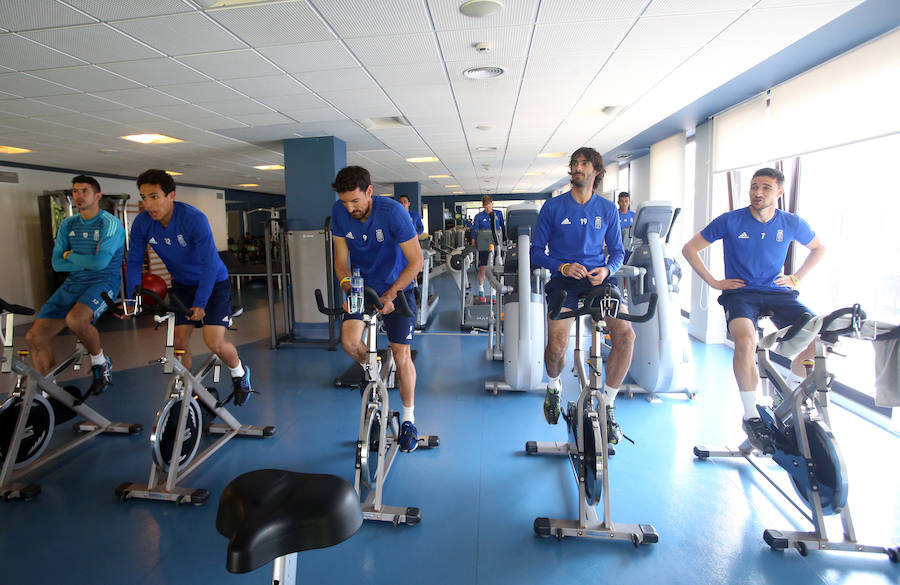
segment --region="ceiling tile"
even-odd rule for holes
[[[43,46],[32,40],[14,34],[0,34],[0,65],[13,70],[24,71],[83,64],[83,61],[47,47]]]
[[[171,56],[245,48],[245,44],[235,38],[202,13],[183,14],[144,18],[115,22],[114,26],[166,54]]]
[[[378,2],[367,0],[344,0],[331,2],[314,2],[317,7],[326,20],[341,37],[347,38],[399,34],[431,31],[431,25],[425,5],[421,0],[382,0]]]
[[[57,29],[36,31],[24,33],[25,36],[90,63],[105,63],[115,61],[150,58],[159,56],[159,53],[129,38],[118,31],[104,24],[93,24]]]
[[[104,70],[97,66],[84,65],[83,66],[49,69],[32,72],[34,76],[74,88],[84,92],[91,92],[139,87],[138,84],[113,73]]]
[[[158,86],[158,90],[175,97],[194,103],[234,99],[238,99],[243,97],[237,92],[221,83],[213,81],[206,81],[204,82],[183,84],[167,85]]]
[[[234,99],[228,100],[205,102],[200,102],[199,105],[216,113],[227,116],[257,114],[266,114],[273,113],[271,109],[253,100],[247,99]]]
[[[712,13],[674,16],[643,17],[637,22],[621,45],[619,50],[646,49],[664,49],[690,47],[699,48],[708,42],[743,14],[739,11],[724,11]]]
[[[0,85],[4,90],[4,92],[20,97],[34,97],[75,93],[74,89],[68,88],[58,84],[40,79],[24,73],[5,73],[0,75]]]
[[[470,62],[472,66],[489,65],[501,60],[520,60],[526,58],[526,52],[531,36],[531,26],[514,26],[501,28],[445,31],[437,32],[443,56],[445,61],[465,61]],[[488,52],[480,52],[475,49],[475,43],[490,42],[494,47]]]
[[[433,19],[436,30],[459,30],[486,27],[499,27],[520,25],[533,23],[536,15],[538,0],[521,0],[513,2],[505,2],[503,10],[496,14],[487,17],[477,18],[466,16],[459,11],[459,7],[463,2],[449,2],[445,0],[428,0],[428,6]],[[542,0],[542,4],[550,0]],[[571,0],[561,0],[566,2]]]
[[[438,44],[433,33],[426,33],[346,39],[347,45],[365,67],[387,65],[399,65],[408,63],[441,62]]]
[[[182,0],[154,0],[150,3],[146,0],[66,0],[67,3],[91,15],[100,20],[107,21],[130,18],[136,18],[192,11],[191,7]]]
[[[416,87],[426,85],[446,84],[447,78],[443,63],[414,63],[392,66],[380,66],[367,68],[378,84],[385,88],[403,88],[402,91],[406,92],[410,91],[410,87]]]
[[[81,93],[79,94],[62,95],[42,97],[41,101],[80,112],[101,112],[118,106],[104,99],[89,94]]]
[[[366,71],[361,68],[352,68],[329,71],[296,73],[295,77],[312,90],[319,93],[325,91],[362,90],[377,90],[376,86]]]
[[[191,69],[171,58],[157,58],[153,59],[144,59],[135,61],[113,62],[103,64],[104,68],[144,84],[152,86],[156,85],[186,83],[204,81],[209,78]]]
[[[178,58],[179,61],[188,65],[215,79],[223,80],[266,76],[281,73],[278,69],[254,51],[247,49],[183,56]]]
[[[54,0],[4,0],[0,5],[0,21],[5,29],[16,32],[26,30],[90,23],[93,19]]]
[[[284,115],[274,112],[266,112],[268,113],[248,114],[239,114],[228,116],[252,127],[257,126],[267,126],[294,123],[295,120]]]
[[[60,114],[64,114],[68,111],[57,106],[30,99],[21,98],[23,99],[14,99],[0,100],[0,111],[10,115],[3,117],[8,117],[16,115],[21,116],[42,117],[47,115]]]
[[[600,63],[619,43],[633,22],[630,18],[604,21],[580,21],[575,23],[555,24],[541,24],[536,26],[531,48],[531,55],[540,56],[559,56],[584,62],[587,69],[592,68],[600,58]]]
[[[356,67],[358,63],[339,40],[328,40],[324,41],[292,44],[265,47],[259,48],[259,52],[290,73],[308,71],[316,71]]]
[[[151,88],[137,88],[132,89],[98,92],[93,93],[99,97],[102,97],[127,106],[137,107],[152,106],[175,105],[183,103],[183,101],[171,96]]]
[[[304,123],[311,123],[340,120],[344,120],[348,117],[331,106],[326,105],[322,107],[295,109],[283,109],[282,113],[299,122]]]
[[[313,93],[307,92],[308,93],[279,96],[275,96],[259,98],[259,101],[276,110],[283,111],[305,109],[322,107],[327,105],[320,97]]]
[[[206,13],[250,45],[260,47],[293,43],[330,40],[335,37],[312,8],[305,2],[277,2],[256,6],[240,6],[211,10]]]
[[[760,0],[654,0],[644,13],[643,16],[655,16],[682,15],[734,10],[746,10],[759,3]]]

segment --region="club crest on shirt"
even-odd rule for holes
[[[183,235],[182,234],[178,234],[177,236],[177,240],[179,244],[183,247],[187,247],[187,244],[185,239]]]
[[[602,220],[600,216],[595,216],[595,220],[594,225],[595,225],[595,229],[601,229],[602,224]]]
[[[99,230],[95,230],[94,232],[94,236],[93,237],[94,241],[99,241],[100,237],[100,233]]]
[[[376,234],[376,239],[379,243],[384,241],[384,237],[382,229],[376,229],[375,236]]]
[[[86,239],[86,238],[90,237],[88,235],[88,232],[82,232],[82,237]]]
[[[778,229],[776,235],[776,241],[778,242],[782,242],[784,238],[783,229]]]

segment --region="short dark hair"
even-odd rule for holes
[[[94,193],[101,193],[101,188],[98,182],[95,178],[89,176],[83,175],[77,175],[72,180],[72,184],[79,183],[92,185],[91,186]]]
[[[751,179],[758,177],[769,177],[775,179],[777,183],[779,188],[783,188],[785,180],[784,174],[780,171],[776,169],[767,167],[758,169],[754,174]]]
[[[593,189],[596,189],[600,183],[605,173],[605,169],[602,157],[595,149],[588,147],[582,147],[571,153],[569,165],[570,167],[578,155],[584,156],[592,165],[597,174],[594,181]]]
[[[630,195],[629,192],[625,191],[623,191],[618,194],[618,197],[624,197],[630,199]]]
[[[490,195],[483,195],[482,198],[482,205],[485,205],[489,203],[492,203],[493,199]]]
[[[410,199],[408,195],[402,194],[397,197],[398,202],[399,200],[405,199],[408,201],[410,201]]]
[[[365,192],[371,184],[371,179],[369,171],[362,167],[358,166],[347,166],[340,170],[331,186],[337,193],[341,193],[353,191],[357,189]]]
[[[138,189],[142,184],[159,185],[165,194],[167,195],[175,191],[176,188],[174,179],[165,170],[157,169],[149,169],[140,174],[136,181]]]

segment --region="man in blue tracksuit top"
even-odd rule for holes
[[[778,327],[788,326],[809,310],[797,300],[797,284],[824,257],[825,247],[806,222],[797,215],[778,210],[776,206],[784,191],[784,175],[776,169],[763,168],[756,171],[750,182],[750,206],[720,215],[682,247],[684,257],[701,278],[712,288],[723,291],[718,300],[724,308],[729,329],[734,341],[733,369],[744,408],[742,427],[756,449],[772,451],[767,429],[756,410],[756,389],[758,377],[754,359],[757,340],[756,325],[760,310],[767,309],[774,311],[773,320]],[[725,279],[713,278],[698,253],[718,239],[723,240]],[[788,247],[793,240],[809,248],[810,252],[798,270],[788,275],[783,272]],[[801,361],[814,357],[815,349],[813,343],[793,360],[792,371],[786,381],[794,387],[806,376]]]
[[[400,195],[397,200],[404,208],[408,212],[417,234],[420,235],[424,232],[424,227],[422,217],[416,212],[410,209],[410,201],[408,196],[404,195]]]
[[[208,220],[202,212],[192,206],[176,201],[175,182],[169,174],[160,169],[151,169],[138,176],[137,183],[144,209],[135,219],[132,226],[126,273],[126,295],[130,295],[141,282],[141,272],[147,244],[151,246],[164,263],[173,280],[170,294],[174,294],[190,311],[189,315],[175,314],[174,347],[185,351],[181,361],[187,368],[191,368],[190,338],[195,328],[202,328],[203,339],[209,349],[218,356],[230,370],[233,386],[233,399],[236,406],[243,405],[252,392],[249,367],[242,364],[235,346],[225,339],[225,330],[231,323],[231,290],[228,272],[218,254]]]
[[[569,164],[572,188],[569,192],[547,201],[541,208],[530,253],[532,262],[549,269],[553,275],[545,288],[548,300],[554,291],[561,289],[568,291],[564,307],[575,310],[579,295],[602,283],[622,266],[624,255],[616,206],[595,193],[605,171],[601,155],[593,148],[581,147],[571,155]],[[614,416],[614,401],[631,362],[635,335],[629,322],[608,316],[605,320],[612,339],[612,347],[606,362],[607,433],[609,442],[617,443],[622,434]],[[545,350],[545,365],[549,379],[544,405],[544,415],[551,425],[558,421],[561,387],[559,376],[565,364],[565,355],[573,318],[548,321],[548,338]]]
[[[114,298],[120,288],[122,259],[125,240],[125,231],[121,221],[98,206],[102,195],[99,183],[92,177],[80,175],[72,179],[72,201],[79,213],[63,220],[59,226],[52,255],[53,269],[58,272],[69,272],[69,276],[41,308],[34,323],[26,335],[34,366],[42,375],[50,372],[55,364],[51,341],[66,325],[82,343],[91,356],[92,370],[92,382],[88,394],[100,394],[110,383],[112,361],[103,353],[98,332],[93,323],[107,308],[100,295],[105,292]]]
[[[502,211],[493,209],[492,197],[485,194],[482,198],[483,211],[479,212],[474,218],[471,233],[471,245],[476,246],[476,237],[479,230],[485,230],[489,231],[495,228],[500,242],[505,241],[505,224]],[[483,284],[489,255],[489,251],[478,251],[478,278],[479,297],[482,302],[486,301]]]
[[[394,314],[394,300],[399,293],[404,295],[414,315],[416,306],[412,283],[423,267],[423,253],[409,214],[399,203],[388,197],[374,197],[369,171],[359,166],[348,166],[339,171],[332,186],[339,196],[332,209],[332,227],[335,273],[345,294],[350,292],[351,266],[359,269],[365,284],[377,292],[383,305],[383,323],[397,369],[399,391],[403,404],[398,442],[400,451],[410,452],[416,449],[418,436],[415,425],[414,406],[416,371],[411,356],[410,345],[413,339],[415,318]],[[365,325],[360,314],[345,313],[342,325],[342,344],[346,353],[360,364],[366,363],[367,347],[361,340]]]

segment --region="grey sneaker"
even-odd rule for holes
[[[615,419],[614,413],[615,407],[611,405],[606,407],[606,414],[607,436],[608,443],[613,444],[618,444],[619,441],[623,434],[618,424]]]
[[[774,454],[774,448],[773,439],[767,426],[758,416],[750,419],[744,419],[742,422],[742,428],[747,435],[750,445],[764,454]]]

